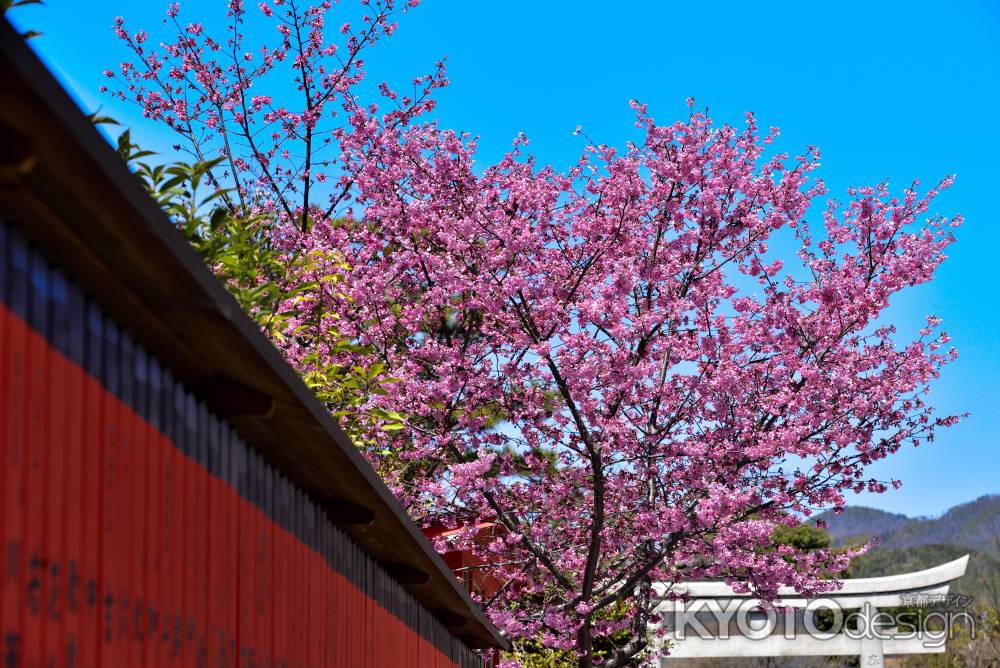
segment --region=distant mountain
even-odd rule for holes
[[[830,511],[817,517],[826,521],[828,531],[837,546],[859,542],[874,536],[879,537],[881,544],[878,551],[893,549],[938,545],[962,546],[1000,559],[1000,495],[989,495],[952,508],[938,518],[912,518],[865,507],[847,507],[839,516]]]
[[[846,508],[838,515],[831,511],[826,512],[818,516],[817,520],[824,520],[827,524],[827,530],[836,545],[844,544],[857,539],[862,540],[875,536],[883,538],[891,534],[912,519],[904,515],[889,513],[881,510],[860,506],[851,506]]]

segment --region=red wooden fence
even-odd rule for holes
[[[329,521],[319,508],[262,460],[225,422],[215,417],[162,366],[21,236],[17,229],[0,221],[0,628],[0,664],[6,667],[185,666],[204,668],[253,667],[269,668],[409,666],[479,668],[481,660]]]

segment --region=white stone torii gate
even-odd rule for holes
[[[944,599],[949,591],[950,583],[964,575],[969,560],[967,556],[926,570],[884,577],[847,579],[839,589],[814,599],[807,599],[788,588],[781,589],[774,604],[779,610],[765,610],[750,593],[739,593],[723,582],[684,582],[674,585],[673,590],[679,594],[687,593],[687,601],[663,599],[657,610],[664,616],[664,626],[670,628],[665,638],[671,645],[669,656],[663,659],[662,666],[669,666],[672,659],[695,658],[823,656],[860,656],[862,668],[883,668],[885,655],[944,653],[948,629],[943,637],[934,636],[928,643],[928,635],[881,626],[879,610]],[[869,625],[866,632],[818,633],[812,618],[814,612],[824,610],[840,610],[844,616],[854,613]],[[785,627],[776,624],[783,616]],[[733,632],[734,621],[738,629]]]

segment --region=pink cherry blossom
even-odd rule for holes
[[[602,665],[627,665],[648,646],[657,583],[712,576],[770,599],[781,585],[816,594],[836,584],[820,576],[844,569],[853,553],[801,552],[771,542],[775,526],[798,524],[821,509],[842,507],[851,492],[884,491],[900,481],[875,479],[868,467],[907,446],[925,443],[959,416],[937,415],[926,401],[929,385],[955,354],[934,316],[917,332],[901,332],[883,319],[896,293],[931,280],[962,220],[932,213],[933,199],[951,180],[924,191],[916,183],[894,196],[886,184],[853,188],[843,203],[827,197],[814,147],[794,157],[776,151],[777,128],[762,135],[750,113],[740,128],[717,124],[688,100],[683,120],[659,124],[639,102],[632,103],[641,140],[617,148],[582,137],[580,159],[562,171],[538,161],[523,134],[496,164],[478,163],[476,137],[446,129],[429,119],[435,90],[447,84],[443,62],[398,92],[387,83],[368,93],[363,53],[394,31],[396,16],[408,8],[387,0],[363,4],[368,18],[330,36],[332,4],[305,6],[277,0],[260,6],[272,43],[247,48],[242,3],[230,3],[228,37],[220,42],[168,15],[176,37],[149,52],[116,21],[116,30],[137,58],[115,74],[117,93],[175,131],[196,159],[223,158],[209,180],[234,190],[221,199],[235,214],[267,216],[266,240],[290,255],[309,254],[311,271],[285,306],[295,316],[274,344],[302,371],[321,363],[385,369],[394,380],[369,395],[360,411],[370,415],[403,414],[403,428],[385,432],[373,417],[370,433],[356,435],[369,458],[416,521],[460,528],[444,549],[467,549],[488,563],[504,587],[482,605],[508,637],[577,652],[580,666],[595,666],[594,642],[628,630],[631,639]],[[306,350],[296,328],[333,320],[339,337]],[[477,534],[483,525],[497,528],[488,541]]]

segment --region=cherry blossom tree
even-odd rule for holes
[[[475,164],[476,140],[427,120],[434,89],[446,84],[443,67],[415,79],[412,94],[364,84],[362,53],[395,29],[393,2],[362,3],[365,16],[340,28],[340,43],[328,39],[331,4],[303,8],[290,0],[261,3],[259,19],[276,26],[276,45],[244,53],[246,13],[236,0],[229,3],[229,36],[220,43],[170,9],[176,40],[149,50],[146,33],[115,27],[137,56],[114,73],[116,93],[174,129],[199,160],[223,158],[212,177],[226,208],[269,217],[270,239],[291,256],[309,255],[318,278],[328,271],[339,275],[336,292],[318,282],[289,301],[296,314],[276,343],[304,374],[318,362],[389,373],[394,379],[359,408],[399,416],[391,430],[364,439],[367,453],[416,520],[460,528],[441,549],[467,549],[486,561],[501,586],[481,603],[509,638],[570,652],[580,666],[635,666],[665,650],[648,630],[656,620],[656,582],[720,577],[769,599],[783,585],[814,594],[834,585],[822,575],[846,569],[851,553],[798,549],[773,540],[776,527],[796,527],[818,509],[843,506],[846,494],[900,484],[873,478],[868,467],[905,446],[927,441],[958,417],[937,415],[925,401],[929,383],[954,355],[933,316],[919,332],[898,332],[883,316],[896,292],[931,280],[960,221],[931,213],[932,199],[951,179],[922,193],[916,183],[895,197],[885,184],[850,189],[848,202],[826,201],[815,148],[794,157],[776,150],[777,129],[762,133],[750,114],[741,129],[717,124],[690,103],[686,119],[662,125],[635,102],[636,140],[619,149],[583,138],[581,159],[564,172],[537,162],[522,135],[496,165]],[[296,336],[297,327],[327,319],[356,345],[346,348]],[[278,95],[257,92],[271,84],[285,87]]]

